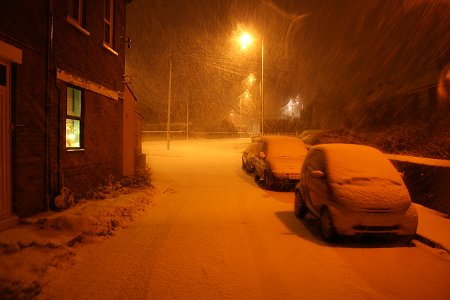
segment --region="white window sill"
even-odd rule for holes
[[[66,148],[66,151],[69,152],[83,152],[86,150],[83,148]]]
[[[77,30],[83,34],[87,36],[90,36],[90,32],[85,29],[78,24],[74,19],[69,16],[66,17],[66,22],[70,24],[72,26]]]
[[[118,52],[113,49],[107,44],[104,42],[103,43],[103,47],[107,50],[114,54],[114,55],[118,56]]]

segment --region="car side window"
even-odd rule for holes
[[[308,164],[309,164],[310,171],[319,170],[323,172],[325,172],[324,161],[323,153],[321,151],[317,150],[315,150],[310,157]]]
[[[263,149],[264,142],[260,141],[259,140],[256,151],[256,155],[259,156],[259,153],[264,150]]]
[[[302,174],[306,174],[305,173],[309,167],[310,155],[307,155],[304,162],[303,163],[301,171]]]
[[[262,152],[266,153],[267,151],[267,147],[268,149],[267,143],[266,143],[262,141],[260,141],[258,145],[258,153],[261,152]]]

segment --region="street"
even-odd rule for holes
[[[241,170],[241,154],[249,139],[172,141],[168,151],[164,141],[143,143],[154,186],[158,191],[152,205],[134,222],[111,238],[101,242],[89,243],[78,248],[73,265],[59,271],[43,289],[40,299],[450,299],[450,257],[414,240],[410,246],[398,246],[387,244],[356,244],[348,243],[332,245],[325,243],[315,231],[313,224],[309,226],[296,219],[293,212],[293,193],[267,191],[256,185],[252,177]]]

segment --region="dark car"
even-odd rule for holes
[[[242,155],[242,169],[248,173],[253,173],[254,171],[254,161],[256,153],[256,149],[257,143],[250,143],[244,151]]]
[[[375,234],[400,237],[405,242],[411,240],[416,232],[418,221],[416,208],[411,202],[410,196],[401,176],[385,155],[378,150],[368,146],[344,144],[324,144],[311,147],[302,167],[301,179],[295,189],[295,215],[299,218],[303,218],[308,212],[314,217],[320,220],[321,234],[326,241],[333,241],[340,235],[350,236]]]
[[[284,189],[293,188],[300,178],[301,167],[304,159],[308,151],[303,141],[297,137],[287,136],[265,136],[259,139],[256,151],[255,162],[255,181],[257,182],[262,181],[265,188],[269,190],[276,189]]]

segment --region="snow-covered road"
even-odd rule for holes
[[[151,170],[154,185],[161,192],[156,195],[152,206],[130,226],[104,242],[85,245],[78,249],[74,265],[60,271],[39,296],[43,299],[450,299],[450,259],[417,241],[413,247],[392,247],[376,245],[327,245],[308,227],[294,217],[293,210],[293,192],[267,192],[256,185],[251,177],[241,170],[240,156],[249,139],[226,140],[172,141],[170,151],[166,150],[166,142],[145,142],[144,147]]]

